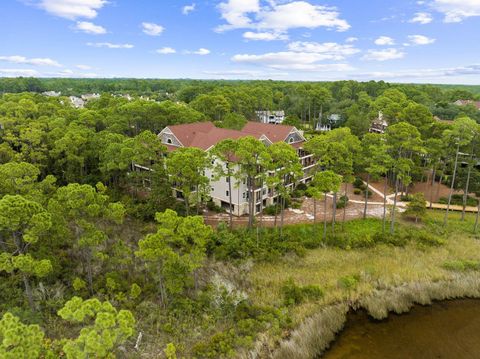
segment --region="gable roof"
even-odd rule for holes
[[[244,137],[251,136],[261,140],[266,138],[268,142],[272,143],[285,141],[288,136],[292,131],[297,130],[293,126],[266,124],[255,122],[248,122],[241,131],[235,130],[219,128],[215,126],[212,122],[199,122],[195,123],[167,126],[161,133],[168,129],[184,147],[194,147],[207,150],[221,141],[225,139],[236,139]],[[178,147],[167,145],[169,151],[173,150]]]
[[[174,136],[178,139],[182,145],[186,147],[190,147],[192,143],[200,132],[204,134],[207,133],[215,127],[212,122],[198,122],[194,123],[175,125],[170,126],[166,127],[174,134]]]
[[[272,143],[284,141],[293,130],[295,130],[295,127],[286,125],[281,125],[269,124],[254,122],[248,122],[241,131],[251,135],[258,136],[265,135]]]

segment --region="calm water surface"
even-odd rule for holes
[[[388,319],[380,322],[369,319],[365,312],[358,312],[350,315],[344,330],[323,358],[330,359],[430,359],[480,359],[480,300],[459,300],[437,303],[427,307],[416,306],[408,314],[400,315],[391,314]]]

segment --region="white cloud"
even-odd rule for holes
[[[436,39],[425,37],[427,36],[419,35],[409,35],[408,38],[411,44],[416,45],[424,45],[433,44],[436,40]]]
[[[378,50],[368,50],[366,54],[362,57],[363,60],[372,61],[385,61],[389,60],[400,59],[404,57],[405,53],[394,48],[388,48],[390,49]]]
[[[35,70],[31,69],[0,69],[0,76],[11,77],[37,77],[39,73]]]
[[[386,36],[381,36],[375,40],[375,44],[381,46],[391,46],[395,44],[395,40],[390,37]]]
[[[229,29],[242,28],[248,28],[252,26],[251,20],[248,16],[249,13],[258,13],[260,10],[260,5],[259,0],[228,0],[228,2],[219,3],[218,7],[221,13],[221,17],[227,22],[227,25],[220,26],[217,30],[221,31]]]
[[[360,52],[361,51],[350,44],[308,42],[296,41],[288,44],[286,51],[264,53],[262,54],[237,54],[231,58],[232,62],[264,66],[276,70],[318,71],[346,71],[354,69],[349,64],[343,63],[320,63],[323,61],[341,61]]]
[[[461,22],[465,19],[469,17],[480,16],[480,0],[433,0],[431,6],[436,10],[444,14],[444,22],[448,23],[452,23]]]
[[[211,53],[211,51],[205,48],[201,48],[196,51],[193,51],[192,54],[203,56],[207,55]]]
[[[284,2],[279,4],[275,1],[269,1],[269,6],[260,6],[260,0],[227,0],[229,1],[220,3],[219,8],[222,17],[227,23],[216,28],[218,32],[232,29],[247,28],[280,33],[296,28],[308,28],[312,29],[320,27],[325,27],[335,29],[338,31],[347,31],[351,26],[344,20],[339,18],[340,15],[335,8],[317,5],[314,5],[306,1],[294,1]]]
[[[61,67],[61,65],[56,61],[49,58],[27,58],[23,56],[15,55],[13,56],[0,56],[0,61],[8,62],[18,64],[24,64],[38,66],[46,66]]]
[[[88,44],[87,42],[87,46],[102,48],[102,47],[106,48],[115,49],[130,49],[134,47],[134,45],[130,44],[117,44],[106,42],[97,43],[93,43],[89,42]]]
[[[352,69],[348,64],[319,64],[318,62],[329,58],[322,54],[303,52],[285,51],[283,52],[267,53],[259,55],[243,54],[239,54],[232,57],[233,62],[259,65],[263,65],[273,69],[290,70],[315,71],[329,70],[336,71],[344,71]]]
[[[359,39],[356,37],[348,37],[345,41],[345,42],[350,43],[357,42]]]
[[[192,12],[195,11],[196,7],[196,5],[197,4],[193,3],[190,5],[185,5],[182,9],[182,13],[185,15],[187,15]]]
[[[339,14],[335,8],[313,5],[305,1],[293,1],[293,2],[275,6],[271,11],[263,11],[259,13],[259,28],[283,30],[285,31],[292,28],[314,28],[321,27],[334,28],[338,31],[346,31],[351,27],[346,21],[339,18]]]
[[[88,65],[79,64],[75,66],[77,68],[81,70],[91,70],[92,68],[92,67]]]
[[[142,25],[143,32],[148,35],[153,36],[160,36],[163,31],[164,31],[164,27],[155,23],[143,22]]]
[[[288,45],[288,50],[300,53],[314,53],[318,55],[320,60],[343,60],[347,57],[351,56],[360,52],[361,51],[350,44],[344,45],[336,43],[328,43],[306,42],[293,42]]]
[[[164,47],[155,51],[157,52],[155,53],[162,54],[175,54],[176,52],[176,50],[170,47]]]
[[[36,4],[41,8],[53,15],[72,20],[79,18],[87,18],[91,19],[96,17],[98,15],[98,11],[108,2],[105,0],[41,0]]]
[[[107,33],[107,31],[104,27],[97,25],[96,25],[91,22],[84,21],[80,21],[78,22],[77,22],[74,28],[74,29],[90,34],[103,34]]]
[[[243,38],[248,39],[246,40],[261,41],[265,41],[284,40],[288,40],[288,36],[287,35],[283,33],[267,32],[254,32],[248,31],[243,34]]]
[[[432,14],[424,12],[418,12],[420,13],[416,13],[412,19],[409,21],[412,23],[428,24],[432,22],[433,20]]]
[[[243,54],[239,54],[232,57],[232,62],[267,66],[270,68],[282,70],[316,71],[345,71],[353,69],[349,64],[320,64],[319,61],[327,59],[323,54],[302,52],[284,51],[285,52],[267,53],[259,55]]]

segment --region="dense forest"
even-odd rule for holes
[[[255,347],[261,335],[271,337],[266,353],[295,328],[299,304],[321,301],[326,290],[315,285],[301,286],[291,279],[283,282],[278,299],[261,305],[248,295],[255,291],[248,270],[256,263],[271,263],[283,258],[293,263],[311,249],[330,247],[345,250],[383,245],[402,249],[410,243],[420,243],[423,249],[444,245],[449,229],[409,227],[400,221],[396,208],[397,193],[410,203],[402,218],[416,222],[426,218],[426,201],[429,195],[409,195],[409,185],[426,179],[452,186],[443,223],[447,224],[450,205],[468,206],[478,204],[472,193],[480,197],[480,112],[474,105],[456,106],[456,100],[480,100],[479,88],[344,81],[325,83],[262,81],[209,81],[179,80],[0,78],[0,315],[0,358],[39,358],[184,357],[207,358],[230,357]],[[254,137],[220,142],[210,154],[191,147],[168,153],[156,136],[165,126],[210,120],[220,127],[238,129],[254,118],[256,110],[285,110],[286,122],[304,131],[307,141],[304,148],[316,158],[315,175],[309,186],[285,186],[296,181],[299,165],[295,149],[283,142],[268,147]],[[228,220],[214,228],[205,223],[204,213],[219,211],[208,198],[209,183],[204,170],[212,164],[211,154],[228,162],[233,155],[240,169],[233,174],[223,167],[213,168],[217,176],[260,181],[282,196],[278,206],[267,209],[280,216],[276,228],[263,228],[261,219],[250,214],[246,228],[234,228]],[[304,196],[320,202],[333,192],[333,210],[343,211],[349,199],[341,191],[342,183],[353,185],[364,194],[366,209],[370,194],[361,181],[383,181],[395,194],[395,203],[378,222],[365,222],[372,232],[336,225],[334,218],[321,224],[283,226],[283,211]],[[315,124],[336,113],[341,120],[327,133],[314,132]],[[73,108],[69,97],[89,93],[99,93],[101,97],[87,101],[85,108]],[[369,128],[380,112],[389,125],[384,135],[369,133]],[[349,295],[360,278],[353,275],[340,278],[338,288]],[[173,183],[183,191],[185,199],[182,203],[171,197]],[[151,167],[153,171],[132,171],[134,163]],[[478,217],[475,226],[468,220],[469,235],[476,236]],[[44,96],[45,91],[61,92],[60,97]],[[463,196],[452,196],[453,190],[463,191]],[[276,174],[267,177],[268,169]]]

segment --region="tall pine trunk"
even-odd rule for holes
[[[230,221],[229,225],[230,229],[233,229],[233,214],[232,195],[232,189],[231,180],[232,178],[230,172],[228,178],[229,186],[228,184],[229,190],[229,208],[230,212],[229,221]]]
[[[283,238],[283,230],[284,220],[285,202],[285,196],[282,196],[281,214],[280,219],[280,237]]]
[[[323,238],[324,242],[326,240],[327,230],[327,194],[325,191],[324,206],[324,225]]]
[[[32,311],[35,311],[34,301],[33,300],[33,296],[29,280],[28,276],[25,273],[21,275],[24,283],[25,291],[29,305]]]
[[[367,178],[366,185],[367,186],[365,194],[365,201],[364,208],[363,219],[366,219],[367,215],[368,204],[369,190],[370,174],[367,174]]]
[[[457,169],[458,165],[458,161],[460,145],[459,144],[457,145],[456,154],[454,168],[454,170],[450,190],[447,207],[444,219],[444,226],[447,224],[449,211],[453,194],[454,190],[454,186],[456,178]]]
[[[348,202],[347,197],[348,199],[348,194],[347,196],[348,190],[348,183],[345,183],[344,201],[343,222],[342,220],[342,228],[343,230],[346,219],[346,213]]]
[[[250,176],[249,175],[247,179],[248,183],[249,201],[249,213],[248,228],[251,229],[252,229],[253,225],[253,206],[255,199],[255,195],[253,191],[253,188],[252,177]]]
[[[461,219],[463,222],[465,219],[465,215],[467,203],[467,201],[469,190],[470,180],[471,176],[471,172],[472,166],[469,164],[468,174],[467,175],[466,186],[464,191],[463,202],[462,214]]]
[[[384,196],[383,215],[383,220],[382,229],[383,233],[385,233],[386,227],[386,215],[387,199],[388,181],[388,176],[386,173],[384,183]]]
[[[335,229],[336,217],[337,197],[337,193],[336,191],[333,195],[333,199],[332,216],[332,232],[335,236]]]
[[[478,229],[480,213],[480,200],[479,198],[479,203],[477,209],[476,220],[475,218],[474,232],[476,233]]]
[[[432,209],[433,205],[433,194],[435,182],[436,170],[436,165],[433,169],[432,174],[431,188],[430,195],[430,209]]]
[[[90,295],[92,295],[94,294],[93,289],[93,277],[92,260],[92,256],[90,248],[85,250],[86,255],[85,256],[86,262],[86,266],[88,285]]]
[[[394,233],[395,223],[395,214],[397,202],[398,191],[399,181],[397,177],[395,180],[395,191],[394,202],[392,210],[391,220],[390,227],[390,233],[392,234]]]

